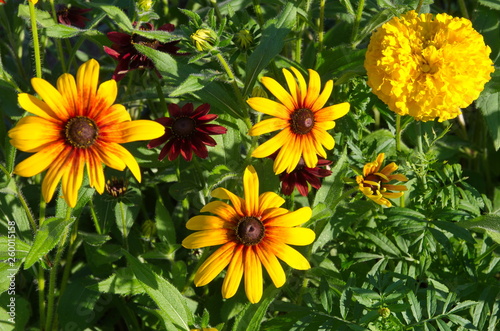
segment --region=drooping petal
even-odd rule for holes
[[[105,179],[102,164],[102,162],[97,153],[95,153],[93,149],[89,148],[87,151],[87,172],[89,179],[89,183],[91,187],[94,187],[99,194],[103,194],[105,187]]]
[[[221,245],[231,241],[232,239],[231,235],[234,231],[227,229],[213,229],[209,230],[204,230],[195,232],[191,234],[183,240],[182,245],[186,248],[194,249],[199,248],[211,246]]]
[[[230,242],[225,245],[217,249],[200,267],[196,273],[194,280],[194,284],[198,287],[203,286],[211,282],[230,262],[234,252],[236,244],[232,242]]]
[[[31,177],[46,170],[50,166],[54,163],[54,161],[61,157],[61,152],[65,149],[65,145],[63,141],[59,141],[46,147],[40,151],[24,160],[15,166],[14,173],[21,176],[26,177]]]
[[[248,298],[251,303],[255,303],[259,302],[262,296],[263,292],[263,284],[262,265],[257,255],[252,246],[247,246],[243,252],[244,262],[244,276],[245,292]]]
[[[64,151],[60,152],[57,158],[53,160],[53,162],[45,175],[44,179],[42,183],[42,194],[46,202],[49,202],[51,200],[56,188],[62,177],[64,173],[64,166],[67,161],[67,156],[71,150],[70,148],[66,148]]]
[[[264,266],[266,270],[274,284],[278,288],[283,286],[286,280],[286,276],[282,266],[276,257],[269,248],[265,242],[261,242],[256,249],[256,251],[261,262]]]
[[[246,216],[252,216],[257,215],[259,210],[259,183],[258,176],[253,166],[250,165],[245,169],[243,177],[244,196]]]
[[[225,277],[222,286],[222,295],[224,299],[230,298],[236,294],[242,278],[244,270],[243,259],[242,255],[244,246],[242,245],[236,245]]]
[[[283,215],[278,216],[268,221],[267,226],[280,227],[293,227],[304,223],[308,221],[312,215],[312,211],[310,207],[303,207],[299,209],[288,213]]]
[[[21,107],[27,111],[33,114],[41,117],[50,121],[59,123],[61,120],[56,112],[55,112],[43,101],[29,94],[25,93],[20,93],[18,96],[18,101]]]
[[[319,141],[326,149],[330,150],[334,148],[335,143],[334,139],[330,134],[325,131],[319,129],[313,128],[313,132],[315,139]],[[326,155],[324,156],[320,154],[322,157],[326,157]]]
[[[272,154],[282,147],[289,139],[291,139],[292,135],[291,131],[287,128],[285,128],[272,138],[259,146],[252,152],[252,157],[261,158],[266,157]]]

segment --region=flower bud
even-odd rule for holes
[[[213,30],[209,29],[198,29],[195,33],[191,34],[191,36],[190,37],[193,43],[197,50],[201,52],[204,51],[208,51],[212,49],[216,42],[217,36],[215,32]]]
[[[247,50],[253,44],[254,40],[252,35],[249,30],[245,29],[241,30],[235,34],[234,39],[235,44],[241,49],[243,50]]]

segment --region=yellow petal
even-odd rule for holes
[[[301,137],[304,142],[304,146],[302,150],[302,156],[307,167],[312,168],[316,167],[317,163],[318,163],[318,159],[315,147],[314,138],[312,135],[304,135]]]
[[[67,160],[64,167],[62,167],[63,174],[62,181],[62,187],[64,198],[68,205],[73,208],[76,204],[78,196],[78,192],[81,186],[83,181],[84,159],[82,156],[83,152],[79,149],[73,149],[72,153],[68,155]]]
[[[67,161],[67,156],[70,152],[72,148],[68,147],[62,152],[61,152],[51,165],[46,174],[42,183],[42,194],[46,202],[49,202],[51,200],[55,190],[64,173],[64,166]]]
[[[65,143],[61,141],[50,145],[33,155],[24,160],[17,165],[14,170],[15,174],[25,177],[30,177],[42,172],[52,165],[54,161],[60,158],[61,154],[65,147]]]
[[[228,229],[213,229],[211,230],[204,230],[195,232],[191,234],[183,240],[182,245],[186,248],[194,249],[199,248],[224,244],[231,241],[231,235],[235,232]]]
[[[57,83],[57,88],[60,93],[63,97],[69,117],[81,116],[85,114],[76,111],[79,109],[78,100],[78,96],[76,84],[74,77],[71,74],[65,73],[58,78]]]
[[[240,216],[244,216],[245,215],[242,209],[244,203],[243,199],[237,196],[231,192],[224,188],[217,188],[211,192],[211,195],[216,198],[230,200],[236,213]]]
[[[296,227],[266,227],[266,237],[269,237],[276,241],[280,241],[286,244],[302,246],[311,244],[315,239],[315,235],[314,231],[308,228]]]
[[[269,240],[268,246],[277,257],[286,263],[291,267],[298,270],[305,270],[310,269],[310,265],[306,258],[295,249],[279,241],[275,241]]]
[[[289,111],[295,109],[294,101],[291,95],[275,80],[269,77],[263,77],[261,81],[264,85]]]
[[[248,98],[247,102],[250,106],[252,108],[257,111],[261,112],[268,115],[286,120],[289,120],[290,116],[290,111],[287,107],[282,104],[266,98],[258,97]]]
[[[310,108],[312,111],[316,111],[322,109],[330,97],[333,90],[333,85],[334,85],[332,80],[328,80],[330,81],[327,81],[323,90],[319,96]]]
[[[130,152],[120,145],[115,143],[100,143],[98,148],[95,150],[99,152],[99,155],[105,164],[112,168],[119,170],[123,170],[126,165],[137,180],[139,182],[141,182],[141,174],[139,166],[137,162]],[[97,143],[93,145],[97,147]]]
[[[393,162],[384,167],[380,172],[386,176],[390,175],[390,174],[398,169],[398,166]]]
[[[393,191],[406,191],[408,190],[406,186],[404,185],[396,185],[388,184],[384,184],[381,186],[385,189]]]
[[[285,120],[278,118],[270,118],[272,119],[263,120],[256,124],[249,130],[248,134],[251,136],[256,136],[283,129],[284,128],[290,126],[289,122]]]
[[[145,140],[149,140],[157,138],[161,136],[165,133],[165,127],[159,123],[155,121],[147,120],[135,120],[133,121],[120,123],[114,126],[115,130],[120,131],[121,133],[122,139],[120,143],[125,143],[134,141]]]
[[[259,181],[258,176],[253,166],[249,165],[245,169],[243,177],[243,181],[245,206],[246,216],[254,216],[258,215],[259,211]]]
[[[57,114],[43,101],[29,94],[25,93],[20,93],[18,96],[18,101],[21,107],[27,111],[33,114],[54,122],[61,122]]]
[[[61,139],[61,128],[50,121],[44,118],[36,116],[26,116],[19,121],[13,129],[9,130],[8,135],[11,139],[11,144],[19,150],[32,153],[37,152],[44,148],[49,144],[53,143]]]
[[[287,209],[283,208],[268,208],[270,209],[265,209],[262,214],[262,219],[261,219],[265,226],[267,226],[267,223],[277,216],[283,215],[289,212]]]
[[[321,143],[325,148],[329,150],[333,149],[333,148],[335,144],[334,138],[328,133],[326,131],[315,128],[313,128],[313,132],[315,139]]]
[[[261,211],[265,211],[266,209],[280,207],[285,201],[285,199],[284,199],[277,194],[273,192],[264,192],[266,193],[261,194],[259,198],[260,203],[259,206],[259,210]]]
[[[79,101],[83,109],[92,109],[93,107],[98,85],[99,75],[99,64],[95,59],[91,59],[79,67],[76,77],[77,87],[79,95]]]
[[[279,227],[293,227],[304,223],[308,221],[312,215],[312,211],[310,207],[302,207],[302,208],[274,218],[266,223],[266,226]]]
[[[102,110],[106,110],[110,108],[114,103],[116,99],[118,91],[116,81],[112,79],[104,82],[99,85],[94,103],[92,105],[92,110],[90,113],[92,117],[97,116]],[[97,76],[99,73],[97,70]]]
[[[274,284],[278,288],[283,286],[286,280],[286,276],[284,271],[280,263],[276,257],[263,241],[261,242],[257,248],[256,251],[261,262],[264,266],[266,270]]]
[[[283,68],[282,71],[284,75],[291,95],[294,101],[294,109],[296,109],[300,108],[300,94],[298,89],[297,82],[295,78],[290,71],[287,70]]]
[[[203,286],[209,283],[228,265],[231,260],[236,244],[231,242],[219,248],[202,264],[196,273],[194,280],[194,283],[196,287]]]
[[[243,245],[237,245],[234,250],[227,272],[222,285],[222,295],[224,299],[231,298],[237,291],[240,283],[244,272],[242,252],[243,252]]]
[[[336,124],[334,121],[325,121],[321,122],[316,120],[315,125],[314,123],[314,128],[325,131],[330,130],[334,128]]]
[[[274,162],[273,169],[276,175],[286,170],[289,173],[294,170],[298,163],[302,154],[302,140],[298,136],[294,134],[290,134],[290,138],[283,146],[280,150]]]
[[[259,302],[262,296],[263,292],[263,284],[262,265],[257,255],[253,249],[253,246],[247,246],[244,252],[244,274],[245,292],[248,298],[251,303],[255,303]]]
[[[315,71],[311,69],[308,69],[309,73],[309,85],[308,83],[307,93],[304,102],[304,107],[312,110],[312,108],[319,96],[321,88],[321,80],[319,74]]]
[[[344,116],[349,112],[350,108],[350,104],[346,102],[343,103],[334,105],[324,108],[321,109],[315,112],[315,120],[320,122],[327,121],[332,121],[340,118]]]
[[[99,194],[103,194],[105,187],[105,181],[103,169],[102,162],[97,153],[95,153],[93,149],[89,148],[87,151],[87,172],[89,179],[89,183],[91,187],[94,187]]]
[[[300,96],[298,101],[299,107],[300,108],[305,108],[304,106],[304,102],[307,92],[307,85],[305,80],[303,76],[296,68],[292,67],[290,69],[292,70],[296,77],[298,82]]]
[[[189,219],[186,224],[186,228],[190,230],[208,230],[213,229],[230,228],[234,226],[234,225],[216,216],[204,215],[198,215]]]
[[[236,221],[240,217],[239,216],[232,206],[229,205],[222,201],[212,201],[205,205],[200,211],[201,212],[209,212],[214,214],[227,221]]]
[[[43,79],[34,77],[31,81],[33,87],[47,105],[53,112],[58,120],[65,121],[69,116],[68,110],[65,108],[66,104],[63,100],[63,97],[58,90],[54,87],[48,82]]]
[[[389,176],[388,176],[390,181],[394,180],[401,181],[408,181],[408,179],[405,175],[401,174],[394,174]]]
[[[124,106],[120,104],[114,104],[106,110],[96,115],[95,120],[98,127],[102,129],[109,125],[114,125],[114,124],[128,121],[132,121],[130,115]]]
[[[286,128],[281,131],[275,136],[259,146],[252,152],[252,157],[259,158],[267,157],[272,154],[284,145],[287,140],[290,139],[292,135],[289,129]]]

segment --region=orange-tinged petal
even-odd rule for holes
[[[271,208],[269,209],[265,209],[262,214],[262,219],[261,219],[265,226],[267,226],[267,223],[277,216],[283,215],[289,212],[287,209],[283,208]]]
[[[59,91],[47,81],[43,79],[35,77],[31,79],[32,86],[39,95],[59,120],[64,121],[70,116],[66,107],[67,106],[65,102],[63,102],[63,97]]]
[[[213,229],[209,230],[204,230],[195,232],[191,234],[183,240],[182,245],[186,248],[194,249],[199,248],[224,244],[232,240],[232,236],[233,230],[225,229]]]
[[[266,237],[269,237],[276,241],[280,241],[286,244],[302,246],[311,244],[315,239],[315,235],[314,231],[308,228],[296,227],[266,227]]]
[[[315,139],[317,139],[326,149],[330,150],[334,148],[335,143],[334,139],[330,134],[325,131],[319,129],[313,128],[313,132]]]
[[[242,253],[244,246],[242,245],[237,245],[234,250],[227,272],[222,285],[222,295],[224,299],[231,298],[236,293],[241,282],[244,270]]]
[[[97,90],[96,95],[96,100],[97,102],[93,105],[93,109],[98,111],[107,109],[113,105],[116,100],[117,95],[118,91],[117,84],[115,80],[111,79],[100,84]],[[97,70],[97,75],[99,73]]]
[[[37,152],[44,148],[49,144],[53,143],[61,139],[61,128],[50,121],[44,118],[36,116],[27,116],[19,120],[15,127],[8,131],[8,135],[11,139],[11,144],[19,150],[32,153]]]
[[[261,112],[268,115],[286,120],[289,120],[291,111],[284,105],[275,101],[266,98],[258,97],[248,98],[247,102],[250,106],[252,108],[257,111]]]
[[[214,214],[227,221],[231,221],[234,222],[240,217],[236,212],[233,207],[226,203],[222,201],[212,201],[205,205],[200,211],[201,212],[209,212]]]
[[[330,80],[326,82],[323,90],[314,103],[310,108],[313,112],[322,109],[330,97],[333,90],[333,85],[334,85],[332,80]]]
[[[264,266],[266,270],[274,284],[278,288],[283,286],[286,280],[286,276],[284,271],[280,263],[276,257],[263,241],[256,249],[256,251],[261,262]]]
[[[314,128],[316,129],[325,131],[330,130],[334,128],[336,124],[334,121],[326,121],[322,122],[316,121],[315,125],[314,123]]]
[[[139,183],[141,180],[141,174],[139,166],[137,162],[130,152],[120,145],[115,143],[107,143],[105,144],[101,143],[98,149],[96,149],[99,153],[99,155],[105,164],[112,168],[119,170],[123,170],[126,165],[130,170]],[[97,144],[93,145],[96,146]]]
[[[43,101],[29,94],[25,93],[20,93],[18,96],[18,101],[21,107],[27,111],[33,114],[54,122],[61,122],[57,114]]]
[[[306,108],[311,109],[318,98],[320,94],[321,86],[321,80],[319,75],[315,70],[309,69],[308,68],[309,76],[309,82],[307,90],[307,94],[305,98],[303,106]]]
[[[338,104],[327,107],[324,108],[315,112],[315,120],[320,122],[327,121],[332,121],[340,118],[344,116],[349,112],[350,108],[350,104],[346,102]]]
[[[99,76],[99,70],[100,66],[98,62],[94,59],[90,59],[79,67],[76,77],[77,86],[79,94],[79,101],[83,109],[92,109],[95,102],[95,98],[97,91]]]
[[[244,203],[243,199],[242,199],[234,194],[228,190],[224,188],[217,188],[211,192],[211,195],[216,198],[223,199],[228,199],[230,200],[235,211],[239,216],[243,216],[245,215],[243,212],[242,208]]]
[[[37,174],[42,172],[52,165],[54,161],[60,158],[61,153],[65,147],[64,142],[56,142],[53,144],[46,147],[40,151],[24,160],[15,166],[14,173],[21,176],[26,177],[31,177]]]
[[[243,253],[244,259],[244,276],[245,292],[248,298],[251,303],[255,303],[259,302],[262,296],[263,292],[263,284],[262,265],[259,259],[252,246],[247,246]]]
[[[64,173],[63,167],[67,161],[67,156],[70,152],[71,148],[67,147],[63,152],[58,153],[58,156],[51,165],[44,177],[42,184],[42,194],[46,202],[49,202],[51,200],[56,188],[62,177]]]
[[[287,128],[286,128],[281,131],[275,136],[259,146],[252,152],[252,157],[259,158],[263,158],[268,156],[272,154],[282,147],[289,139],[291,139],[292,135],[291,131]]]
[[[57,83],[57,88],[60,93],[64,99],[64,103],[66,107],[68,114],[70,117],[83,115],[75,111],[78,109],[78,94],[75,80],[72,74],[65,73],[58,78]]]
[[[398,166],[393,162],[384,167],[380,172],[385,175],[387,176],[398,169]]]
[[[129,114],[124,106],[120,104],[114,104],[106,110],[96,115],[95,119],[98,126],[103,130],[109,125],[113,126],[114,124],[129,121],[131,120],[130,114]]]
[[[269,77],[263,77],[261,81],[266,88],[286,107],[289,111],[295,109],[294,101],[291,95],[275,80]]]
[[[103,194],[105,187],[105,179],[103,169],[102,162],[97,153],[94,152],[94,149],[90,148],[87,151],[87,172],[89,179],[89,183],[91,187],[94,187],[99,194]]]
[[[243,177],[244,196],[245,206],[245,215],[250,216],[257,216],[259,212],[259,183],[258,176],[253,166],[249,165],[245,169]]]
[[[266,224],[266,226],[279,227],[293,227],[304,223],[308,221],[312,215],[312,211],[310,207],[303,207],[299,209],[288,213],[283,215],[278,216],[270,220]]]
[[[200,267],[196,273],[194,279],[194,283],[197,287],[206,285],[212,281],[230,262],[234,252],[236,244],[232,242],[230,242],[225,245],[217,249]]]
[[[298,270],[305,270],[310,269],[310,265],[306,258],[295,249],[279,241],[268,240],[268,246],[277,257],[286,263],[291,267]]]
[[[406,191],[408,190],[406,186],[404,185],[396,185],[388,184],[384,184],[381,186],[385,189],[393,191]]]
[[[404,195],[404,192],[383,192],[382,195],[387,198],[394,199],[395,199],[399,198]]]
[[[388,177],[390,181],[394,180],[401,181],[408,181],[408,179],[405,175],[401,174],[393,174],[389,176]]]
[[[303,76],[296,68],[292,67],[290,67],[297,79],[299,88],[299,92],[300,96],[298,102],[298,107],[300,108],[304,107],[304,102],[307,92],[307,85],[305,80]]]
[[[304,140],[304,145],[308,147],[303,148],[302,155],[302,156],[307,167],[312,168],[316,167],[316,166],[318,162],[317,152],[315,148],[314,137],[311,135],[305,135],[301,138]]]
[[[278,130],[280,130],[290,125],[289,122],[280,118],[270,118],[272,119],[267,119],[255,124],[249,131],[248,134],[251,136],[256,136],[264,134]]]
[[[186,228],[190,230],[208,230],[213,229],[230,228],[234,227],[234,224],[228,222],[221,218],[216,216],[204,215],[198,215],[189,219],[186,224]]]
[[[260,211],[263,211],[269,208],[276,208],[282,206],[285,201],[284,199],[277,194],[273,192],[265,192],[259,196],[259,207],[258,207]]]
[[[70,207],[75,207],[77,200],[78,196],[78,192],[81,186],[83,181],[84,159],[82,154],[85,153],[81,150],[77,149],[73,149],[71,153],[67,157],[68,162],[66,162],[64,167],[61,167],[63,172],[62,183],[62,189],[65,200]]]
[[[120,123],[113,127],[113,129],[109,128],[108,135],[113,135],[113,133],[121,134],[121,141],[117,141],[115,142],[124,143],[142,140],[149,140],[157,138],[161,136],[165,133],[165,127],[161,124],[155,121],[147,120],[136,120],[132,121]]]

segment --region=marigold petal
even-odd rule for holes
[[[231,298],[236,293],[240,285],[244,270],[243,259],[242,255],[243,251],[243,245],[237,245],[234,250],[233,255],[225,276],[222,286],[222,295],[224,299]]]
[[[14,171],[15,174],[25,177],[31,177],[37,174],[42,172],[52,165],[55,160],[59,159],[60,155],[65,147],[64,142],[60,141],[46,147],[40,151],[24,160],[15,166]]]
[[[315,70],[309,69],[308,68],[309,76],[309,83],[308,85],[306,97],[305,97],[303,106],[306,108],[313,110],[313,106],[320,94],[321,86],[321,80],[319,75]]]
[[[286,280],[286,276],[282,266],[277,258],[267,246],[264,241],[255,249],[260,260],[270,277],[274,284],[278,288],[283,286]]]
[[[314,113],[318,110],[322,109],[330,97],[333,90],[334,85],[332,80],[328,80],[325,84],[323,90],[314,103],[310,108]]]
[[[233,207],[226,203],[222,201],[212,201],[205,205],[200,211],[201,212],[209,212],[214,214],[227,221],[235,221],[239,216]]]
[[[198,215],[189,219],[186,224],[186,228],[190,230],[206,230],[226,228],[230,228],[234,227],[234,224],[228,222],[221,218],[216,216],[204,215]]]
[[[247,246],[243,253],[244,259],[244,276],[245,292],[248,298],[251,303],[255,303],[259,302],[262,296],[263,292],[263,284],[262,265],[259,259],[252,246]]]
[[[267,226],[266,229],[266,237],[269,237],[276,241],[280,241],[286,244],[293,245],[302,246],[311,244],[315,239],[315,235],[314,231],[308,228],[296,227],[271,227]]]
[[[279,149],[290,139],[291,139],[292,135],[291,131],[287,127],[281,131],[275,136],[259,146],[252,152],[252,157],[259,158],[267,157],[275,152]]]
[[[43,101],[37,98],[32,95],[25,93],[20,93],[18,96],[18,101],[21,107],[28,112],[54,122],[54,121],[59,122],[60,120],[57,114]]]
[[[281,215],[269,220],[266,224],[266,226],[279,227],[293,227],[302,224],[306,222],[310,219],[312,215],[312,211],[310,207],[303,207],[299,209],[288,213],[283,215]]]
[[[277,194],[273,192],[265,192],[259,196],[259,211],[263,211],[270,208],[275,208],[279,207],[285,203],[285,199],[284,199]]]
[[[64,101],[62,103],[63,97],[59,91],[53,86],[45,80],[40,78],[35,77],[31,79],[32,86],[35,90],[47,105],[51,109],[55,115],[58,120],[64,121],[68,118],[69,114],[67,109],[65,107],[66,105]]]
[[[247,103],[255,110],[268,115],[286,120],[289,120],[291,111],[284,105],[275,101],[266,98],[258,97],[252,97],[247,100]]]
[[[268,77],[263,77],[261,81],[266,88],[286,107],[289,111],[295,109],[294,101],[292,97],[277,81],[272,78]]]
[[[310,269],[310,265],[306,258],[303,255],[293,248],[279,241],[269,240],[268,246],[271,251],[280,259],[286,263],[291,267],[298,270],[305,270]]]
[[[280,118],[270,118],[272,119],[267,119],[255,124],[249,131],[248,134],[251,136],[256,136],[283,129],[284,128],[289,126],[289,122]]]
[[[231,202],[234,209],[237,214],[241,216],[245,215],[242,209],[244,203],[243,199],[237,196],[228,190],[224,188],[217,188],[211,192],[211,195],[216,198],[221,199],[229,199]]]
[[[200,267],[196,273],[194,279],[194,284],[198,287],[203,286],[211,282],[230,262],[234,252],[236,244],[232,242],[230,242],[225,245],[217,249]]]
[[[259,212],[259,181],[258,176],[253,166],[249,165],[245,169],[243,177],[244,196],[245,206],[245,215],[257,215]]]
[[[191,234],[183,240],[182,245],[186,248],[194,249],[199,248],[211,246],[221,245],[231,241],[231,234],[235,231],[227,229],[213,229],[209,230],[202,230]]]

